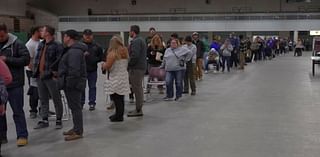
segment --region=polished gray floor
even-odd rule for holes
[[[99,82],[98,110],[93,112],[84,111],[85,119],[85,138],[79,141],[69,142],[63,141],[62,132],[54,130],[53,125],[44,130],[35,131],[31,128],[36,124],[36,120],[28,120],[30,135],[30,144],[26,147],[18,149],[15,145],[15,137],[14,126],[9,113],[10,121],[9,144],[4,146],[3,151],[9,157],[92,157],[194,157],[317,157],[320,153],[320,70],[315,78],[310,75],[311,67],[309,54],[299,58],[292,57],[292,53],[288,56],[282,56],[270,61],[264,61],[248,65],[245,71],[232,71],[231,73],[219,74],[208,73],[203,81],[197,82],[198,90],[197,97],[186,96],[178,102],[162,102],[158,94],[152,94],[150,99],[154,99],[144,106],[145,117],[141,118],[126,118],[124,123],[112,124],[107,120],[107,116],[111,114],[105,111],[105,98],[102,87],[102,75]],[[67,130],[71,125],[70,120],[64,124]],[[132,109],[133,105],[127,104],[126,109]]]

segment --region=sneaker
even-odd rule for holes
[[[33,112],[31,112],[30,115],[30,119],[36,119],[37,117],[37,113]]]
[[[70,130],[63,132],[64,137],[65,136],[69,136],[76,133],[73,131],[75,130],[71,129]]]
[[[190,95],[195,96],[196,94],[196,92],[194,91],[190,93],[192,94]]]
[[[39,121],[36,127],[33,128],[36,129],[41,129],[49,127],[49,122],[47,121]]]
[[[208,71],[206,69],[205,74],[208,74]]]
[[[143,115],[143,114],[142,110],[138,111],[137,110],[133,110],[133,111],[128,112],[127,116],[130,117],[142,117]]]
[[[75,133],[71,135],[68,135],[65,137],[65,141],[70,141],[77,140],[83,138],[83,135],[80,135],[76,133]]]
[[[55,129],[58,129],[56,130],[61,129],[63,128],[62,122],[63,121],[59,120],[57,122],[56,120],[56,125]]]
[[[26,146],[28,143],[28,142],[27,138],[18,138],[17,142],[17,146],[20,147]]]
[[[182,97],[177,97],[173,100],[177,101]]]
[[[162,100],[167,101],[173,101],[173,98],[170,98],[166,97]]]
[[[94,105],[90,105],[89,110],[90,111],[94,111],[95,110],[95,106]]]

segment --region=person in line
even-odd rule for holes
[[[174,96],[174,91],[173,84],[175,81],[176,91],[176,96],[174,100],[177,101],[182,97],[183,87],[183,79],[184,73],[186,69],[186,63],[191,60],[192,56],[192,54],[190,50],[185,47],[180,46],[178,39],[172,39],[170,45],[171,47],[167,49],[166,50],[164,57],[163,64],[162,62],[161,68],[165,68],[166,72],[166,97],[163,99],[166,101],[172,101]]]
[[[223,73],[225,69],[225,65],[227,62],[227,68],[228,72],[230,72],[231,60],[231,52],[233,51],[233,47],[232,44],[231,44],[229,39],[226,39],[224,43],[221,47],[222,55],[222,71]]]
[[[234,65],[236,69],[239,63],[238,55],[239,47],[240,42],[236,35],[233,32],[231,35],[230,33],[229,40],[230,42],[233,47],[233,50],[231,54],[230,66],[232,69],[233,65]]]
[[[240,67],[239,68],[240,70],[244,70],[245,60],[245,56],[248,49],[247,50],[247,45],[246,41],[243,36],[244,35],[240,35],[239,37],[240,41],[239,53],[240,57],[239,62]]]
[[[6,109],[5,104],[7,103],[8,95],[6,87],[8,85],[12,82],[12,76],[9,69],[4,61],[0,60],[0,157],[1,155],[1,145],[4,144],[8,143],[8,140],[6,135],[7,125],[6,127],[6,122],[4,122],[6,114]]]
[[[31,32],[32,36],[26,44],[26,46],[29,52],[30,56],[30,63],[26,68],[26,73],[28,80],[29,88],[27,93],[29,96],[30,114],[30,118],[33,119],[37,118],[38,109],[39,103],[39,97],[36,79],[32,77],[33,73],[33,62],[36,55],[37,51],[40,41],[40,27],[35,27],[31,29]]]
[[[147,38],[146,39],[146,43],[148,47],[150,46],[152,38],[157,34],[156,29],[154,27],[150,27],[149,30],[149,34]]]
[[[63,106],[60,91],[57,85],[58,70],[58,66],[59,60],[62,54],[64,49],[62,44],[56,41],[54,37],[55,31],[54,27],[48,26],[44,26],[42,31],[42,35],[44,40],[39,44],[37,51],[36,57],[35,57],[33,69],[34,75],[33,77],[37,78],[38,90],[39,96],[41,103],[41,108],[40,112],[42,120],[38,122],[34,129],[40,129],[49,127],[49,123],[48,119],[49,115],[49,99],[52,98],[55,107],[56,115],[56,129],[61,129],[62,127]]]
[[[129,77],[127,69],[128,65],[128,60],[129,56],[127,48],[125,47],[121,38],[117,36],[115,36],[110,40],[110,45],[108,51],[108,55],[106,59],[106,62],[107,63],[103,64],[103,70],[104,68],[107,72],[105,83],[105,91],[107,95],[111,95],[111,97],[114,103],[115,107],[115,114],[109,117],[110,121],[113,122],[121,122],[123,121],[124,109],[124,96],[129,94],[130,92]]]
[[[94,38],[92,30],[88,29],[85,29],[83,33],[83,40],[81,41],[87,45],[88,49],[89,50],[85,52],[86,65],[87,71],[87,81],[89,89],[89,101],[88,103],[90,112],[95,110],[96,102],[96,91],[97,91],[96,87],[98,75],[97,69],[98,67],[98,63],[102,61],[103,55],[103,51],[100,45],[98,45],[95,41],[94,43]],[[86,94],[85,90],[82,94],[82,105],[84,106],[86,99]]]
[[[0,60],[6,63],[9,68],[13,78],[13,81],[7,87],[8,97],[8,101],[12,109],[13,113],[13,118],[15,123],[17,136],[17,146],[21,147],[28,145],[28,132],[27,127],[24,110],[23,111],[24,103],[24,84],[25,80],[24,67],[30,64],[30,56],[28,50],[25,45],[20,42],[17,37],[12,34],[8,32],[7,26],[4,24],[0,24]],[[6,116],[4,116],[1,122],[4,126],[7,126]],[[6,137],[7,128],[5,128],[1,135]]]
[[[259,53],[260,43],[257,41],[259,40],[258,37],[256,37],[250,47],[251,51],[252,51],[251,60],[254,60],[256,62],[258,59],[260,54]]]
[[[207,61],[205,67],[205,73],[207,74],[209,70],[209,64],[215,64],[216,66],[216,71],[218,72],[220,69],[220,57],[219,52],[214,48],[210,48],[212,49],[208,52]]]
[[[70,141],[79,139],[83,137],[83,119],[81,99],[81,95],[84,89],[85,90],[87,74],[85,57],[83,53],[87,51],[87,46],[84,44],[78,41],[80,35],[74,30],[67,30],[64,34],[63,38],[63,42],[67,48],[63,55],[59,64],[59,72],[58,70],[59,78],[59,85],[60,89],[64,89],[69,108],[71,109],[73,121],[73,128],[68,131],[63,133],[65,136],[65,141]]]
[[[129,80],[132,87],[132,90],[135,96],[136,100],[136,109],[132,111],[129,111],[127,116],[130,117],[139,117],[143,116],[143,112],[142,110],[144,99],[144,94],[143,87],[142,83],[144,79],[144,74],[146,70],[147,64],[146,58],[147,52],[147,46],[144,39],[143,38],[139,36],[140,32],[140,27],[136,25],[132,25],[130,29],[130,36],[132,39],[130,46],[129,57],[128,69],[129,71]]]
[[[295,47],[294,57],[295,56],[302,56],[302,51],[304,48],[304,47],[303,43],[301,39],[298,39],[298,41]]]
[[[160,72],[156,70],[158,70],[162,63],[163,57],[165,50],[165,46],[164,46],[161,38],[160,35],[156,34],[152,39],[150,44],[147,50],[148,66],[149,76],[148,80],[149,82],[155,79],[158,79],[158,81],[163,81],[164,78],[153,78],[154,72]],[[159,85],[158,87],[160,95],[161,94],[163,94],[163,86]],[[150,93],[151,86],[147,86],[147,93]]]
[[[203,74],[203,60],[205,52],[205,46],[204,42],[200,40],[200,38],[199,33],[195,32],[192,35],[193,40],[193,44],[195,44],[197,48],[197,55],[196,66],[195,79],[198,80],[202,80]]]
[[[194,73],[196,69],[197,50],[197,48],[192,42],[192,37],[190,36],[186,36],[185,40],[184,40],[186,44],[184,45],[183,46],[191,51],[192,59],[186,63],[186,70],[184,80],[184,86],[183,93],[185,94],[189,94],[189,84],[191,88],[191,95],[196,95],[196,85],[195,80]]]

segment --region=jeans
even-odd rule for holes
[[[23,109],[24,103],[24,95],[23,86],[20,87],[12,88],[7,89],[9,95],[8,100],[13,112],[13,117],[16,127],[17,138],[27,138],[28,136],[27,126],[26,121],[25,114]],[[0,135],[4,137],[6,137],[7,131],[7,125],[6,116],[0,116]]]
[[[87,72],[87,78],[89,90],[89,105],[94,105],[95,107],[96,103],[96,89],[97,91],[96,86],[97,80],[98,74],[97,76],[97,71],[93,71],[95,72]],[[85,90],[82,94],[81,102],[83,106],[85,104],[86,96],[86,92]]]
[[[143,86],[142,84],[144,80],[144,76],[145,70],[131,69],[129,71],[129,81],[131,85],[132,89],[132,91],[134,94],[136,101],[136,110],[138,111],[142,110],[142,108],[144,100],[144,93]]]
[[[233,63],[234,64],[236,68],[237,66],[239,61],[238,60],[238,54],[236,50],[234,50],[234,52],[233,50],[231,54],[230,67],[233,67]]]
[[[50,79],[46,80],[39,80],[38,83],[38,89],[39,95],[41,102],[41,111],[40,113],[43,120],[48,120],[49,112],[49,101],[50,97],[51,97],[54,103],[57,119],[57,120],[61,120],[62,119],[63,111],[63,105],[62,103],[60,90],[58,89],[58,85],[56,80]]]
[[[27,93],[29,96],[30,113],[36,113],[38,112],[39,100],[38,88],[33,86],[30,86],[30,79],[32,75],[32,71],[27,70],[26,72],[28,80],[29,88]]]
[[[176,91],[176,98],[178,98],[182,97],[183,79],[183,74],[185,70],[179,70],[177,71],[167,71],[166,74],[166,86],[167,98],[173,98],[174,96],[174,91],[173,84],[175,81]]]
[[[196,87],[194,75],[194,69],[196,65],[194,64],[196,63],[188,62],[187,61],[186,68],[184,79],[184,92],[189,92],[189,84],[191,88],[192,93],[193,92],[196,92]]]
[[[82,135],[83,133],[83,116],[82,112],[81,95],[81,91],[78,90],[73,88],[66,88],[65,91],[66,97],[68,104],[68,105],[71,110],[73,121],[73,131],[75,131],[78,135]]]
[[[230,71],[230,66],[231,56],[223,56],[222,59],[222,71],[226,70],[225,69],[225,64],[227,61],[227,70]]]
[[[124,112],[124,95],[119,95],[115,93],[111,95],[111,97],[115,105],[115,117],[118,118],[123,118]]]

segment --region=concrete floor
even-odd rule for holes
[[[92,112],[84,111],[85,129],[84,139],[72,142],[64,142],[61,131],[54,130],[53,125],[44,130],[36,131],[32,129],[37,121],[28,119],[30,138],[30,144],[26,147],[18,149],[15,145],[15,133],[10,111],[9,112],[9,144],[3,147],[3,153],[9,157],[71,157],[101,157],[105,156],[112,157],[228,157],[315,157],[320,155],[320,71],[316,77],[310,75],[311,67],[309,54],[299,58],[292,57],[292,52],[289,56],[283,56],[271,61],[264,61],[248,65],[244,72],[234,70],[230,73],[220,74],[208,73],[203,81],[197,83],[198,92],[196,97],[186,96],[179,102],[162,102],[159,95],[153,93],[154,100],[144,105],[145,116],[141,118],[126,118],[124,123],[111,124],[106,118],[112,113],[105,112],[105,98],[102,87],[102,76],[99,80],[98,110]],[[69,120],[65,125],[65,129],[69,129],[71,125]],[[126,109],[133,109],[133,105],[127,104]]]

